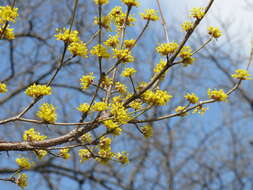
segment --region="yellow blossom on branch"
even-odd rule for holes
[[[131,51],[128,49],[113,49],[114,55],[113,53],[113,58],[116,58],[123,63],[133,62],[134,61],[134,57],[131,55]]]
[[[51,95],[51,87],[46,85],[38,85],[34,84],[32,85],[25,90],[25,94],[34,98],[41,97],[39,96]]]
[[[208,34],[213,37],[215,38],[219,38],[222,34],[223,33],[219,30],[220,29],[212,26],[211,25],[208,29]]]
[[[63,158],[64,159],[69,159],[70,158],[69,149],[67,148],[63,149],[61,149],[59,153],[59,156]]]
[[[164,56],[168,56],[166,55],[171,54],[173,53],[178,49],[179,45],[176,43],[172,42],[170,43],[165,43],[161,44],[156,48],[157,52]]]
[[[19,174],[19,175],[15,182],[20,188],[24,189],[28,184],[27,180],[28,181],[27,175],[23,173],[24,174]]]
[[[18,158],[17,157],[16,162],[21,169],[26,169],[27,170],[31,168],[31,164],[27,158],[21,157],[22,158]]]
[[[87,160],[89,160],[92,156],[89,150],[87,149],[80,149],[78,154],[79,154],[81,164],[82,163]]]
[[[136,74],[136,70],[133,68],[125,68],[123,72],[122,71],[121,76],[125,77],[129,77],[133,75],[135,72]]]
[[[147,9],[146,11],[145,9],[145,13],[140,13],[141,17],[145,20],[149,20],[154,21],[159,20],[159,16],[157,15],[157,11],[153,9]]]
[[[33,128],[29,128],[31,129],[25,131],[23,135],[23,140],[26,141],[41,141],[46,139],[48,137],[46,136],[40,135],[40,133]]]
[[[107,0],[94,0],[94,1],[97,5],[101,5],[106,4],[110,1]]]
[[[145,126],[141,128],[143,134],[145,138],[149,138],[149,137],[153,136],[153,130],[152,126],[148,125]]]
[[[88,88],[93,81],[95,77],[94,78],[93,73],[89,73],[89,75],[83,75],[81,79],[80,80],[80,84],[82,89],[84,90]]]
[[[117,36],[110,36],[104,43],[105,45],[110,47],[115,48],[118,46],[119,42],[119,36],[115,35]]]
[[[109,30],[110,32],[111,28],[111,18],[108,14],[107,16],[102,16],[101,19],[101,24],[99,18],[100,17],[95,17],[94,20],[94,24],[99,25],[103,26],[101,27],[107,30],[107,31]]]
[[[115,84],[115,88],[119,93],[123,94],[127,93],[127,86],[119,82],[116,82]]]
[[[4,31],[3,38],[8,40],[12,40],[15,39],[15,35],[13,31],[14,29],[7,27]],[[0,28],[0,35],[3,31],[3,30],[4,29]]]
[[[124,104],[120,102],[116,102],[111,104],[111,109],[110,111],[111,113],[114,117],[115,121],[116,121],[120,124],[126,124],[130,119],[131,118],[127,111],[127,109],[122,105]]]
[[[106,127],[108,131],[108,132],[112,133],[112,134],[117,136],[120,135],[122,130],[117,123],[112,121],[113,120],[107,120],[103,122],[103,123]]]
[[[6,84],[0,82],[0,93],[6,93],[8,91],[7,88]]]
[[[190,93],[192,94],[188,93],[183,97],[186,97],[184,98],[190,102],[188,103],[194,104],[198,103],[199,99],[194,93]]]
[[[45,150],[36,150],[35,153],[39,160],[41,160],[49,153]]]
[[[77,109],[78,110],[83,113],[86,113],[89,109],[90,105],[86,103],[83,103],[82,105],[81,103]]]
[[[186,31],[187,32],[193,29],[193,23],[189,21],[185,21],[181,26],[183,31]]]
[[[104,150],[109,149],[110,149],[111,141],[112,140],[108,137],[101,137],[99,141],[99,147],[102,149],[106,149]]]
[[[178,114],[179,112],[179,116],[183,116],[182,117],[187,115],[187,112],[184,112],[186,108],[185,106],[177,106],[175,110]]]
[[[224,89],[216,90],[216,89],[214,90],[208,89],[208,97],[211,99],[213,99],[217,101],[227,101],[228,95],[222,90]]]
[[[125,48],[129,49],[133,47],[134,47],[134,46],[136,42],[137,41],[132,39],[130,40],[125,40],[124,43]]]
[[[98,112],[103,111],[104,111],[108,109],[108,105],[104,102],[95,102],[93,106],[92,104],[91,110],[92,108],[92,111],[100,111]]]
[[[205,14],[204,9],[205,8],[200,7],[202,8],[194,8],[190,10],[191,14],[190,16],[199,20],[200,19],[202,19]]]
[[[4,24],[6,22],[15,22],[16,17],[18,17],[18,8],[13,8],[10,6],[0,6],[0,24]]]
[[[86,44],[80,41],[78,42],[72,42],[68,47],[68,49],[71,53],[72,54],[75,56],[80,56],[84,58],[85,58],[89,57],[87,56],[88,54],[88,50]]]
[[[56,39],[59,40],[63,41],[67,44],[69,44],[73,42],[78,42],[80,41],[79,36],[78,38],[79,32],[76,30],[69,31],[71,30],[64,28],[62,29],[56,29],[56,32],[59,33],[55,35]]]
[[[46,122],[51,123],[55,123],[56,119],[57,119],[56,110],[56,108],[51,104],[46,103],[42,104],[39,108],[39,110],[36,114],[39,118]]]
[[[92,141],[92,137],[90,133],[86,133],[84,134],[80,137],[80,138],[83,144],[84,143],[91,143]]]
[[[118,153],[115,155],[114,155],[116,159],[118,159],[119,162],[124,165],[124,164],[128,164],[129,162],[129,160],[127,154],[123,152],[124,153]]]
[[[242,80],[250,80],[253,78],[250,78],[251,74],[249,74],[247,70],[241,69],[237,69],[235,72],[235,74],[230,75],[234,78]]]
[[[141,4],[136,0],[121,0],[123,3],[130,7],[134,6],[138,6]]]
[[[94,46],[90,52],[92,55],[103,58],[107,59],[110,58],[110,55],[107,50],[103,45],[99,44],[95,46]]]

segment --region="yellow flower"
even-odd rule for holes
[[[113,49],[114,53],[113,59],[114,58],[116,58],[123,63],[132,62],[134,61],[134,57],[131,55],[131,51],[128,49]]]
[[[94,1],[97,5],[101,5],[106,4],[110,1],[107,0],[94,0]]]
[[[218,28],[211,26],[208,28],[208,34],[215,38],[219,38],[222,34],[222,33]]]
[[[127,92],[127,86],[126,86],[123,84],[119,82],[116,82],[115,85],[115,89],[119,91],[119,93],[123,94]]]
[[[109,36],[109,37],[104,43],[105,45],[110,47],[115,48],[118,46],[119,42],[119,36],[117,35],[115,36]]]
[[[9,22],[15,22],[16,17],[18,17],[18,8],[13,8],[10,6],[0,6],[0,24],[3,24],[8,21]]]
[[[93,80],[95,77],[94,78],[93,73],[89,73],[89,75],[83,75],[81,79],[80,80],[80,84],[82,89],[84,90],[88,88],[93,81]]]
[[[148,125],[145,126],[141,128],[143,134],[145,138],[149,138],[149,137],[153,136],[153,130],[152,126]]]
[[[236,73],[231,75],[234,79],[235,78],[242,80],[250,80],[253,78],[250,78],[251,74],[249,74],[247,70],[242,69],[238,69],[234,72]]]
[[[202,19],[205,14],[204,9],[205,8],[195,8],[191,9],[190,13],[191,11],[191,15],[190,16],[199,20],[200,19]]]
[[[19,174],[19,175],[15,182],[19,187],[23,189],[28,185],[27,181],[28,181],[27,175],[23,173],[24,174]]]
[[[26,169],[27,170],[31,168],[31,164],[27,158],[21,157],[22,158],[18,158],[17,157],[16,162],[21,169]]]
[[[99,158],[96,158],[96,160],[102,164],[107,164],[109,160],[111,160],[114,155],[113,152],[112,153],[110,149],[102,149],[98,152]]]
[[[124,165],[124,164],[128,164],[129,162],[129,161],[128,157],[126,153],[117,153],[115,156],[118,160],[120,163]]]
[[[130,7],[133,6],[139,6],[139,2],[135,0],[121,0],[123,3]]]
[[[165,43],[161,44],[156,48],[157,52],[164,56],[168,56],[166,55],[171,54],[173,53],[178,49],[179,45],[177,43],[171,42],[173,43]]]
[[[81,163],[85,161],[90,159],[92,156],[89,150],[87,149],[80,149],[78,155],[79,153],[80,161]]]
[[[112,78],[110,78],[107,76],[103,77],[102,80],[101,85],[102,87],[107,86],[107,87],[113,84]]]
[[[108,132],[112,133],[112,134],[117,136],[121,134],[122,130],[118,125],[118,124],[114,122],[111,120],[107,120],[103,122],[103,123],[106,127],[108,130]]]
[[[13,31],[14,29],[8,27],[4,30],[4,33],[3,38],[8,40],[12,40],[15,39],[15,35]],[[3,30],[4,29],[0,28],[0,35],[3,31]]]
[[[39,160],[41,160],[47,155],[47,151],[45,150],[36,150],[35,153]]]
[[[121,76],[125,77],[129,77],[133,75],[135,72],[136,74],[136,70],[133,68],[125,68],[125,69],[121,74]]]
[[[184,98],[190,102],[188,103],[194,104],[198,103],[199,99],[194,93],[190,94],[191,93],[187,93],[184,97],[186,97]]]
[[[182,117],[187,115],[187,112],[183,113],[180,112],[184,112],[186,107],[184,106],[178,106],[175,110],[178,114],[179,112],[179,116],[183,116]]]
[[[194,109],[192,113],[198,113],[202,115],[209,109],[207,108],[206,108],[201,105],[198,106],[198,107]]]
[[[224,89],[216,90],[216,89],[214,90],[208,89],[208,97],[211,99],[213,99],[217,101],[227,101],[228,95],[222,90]]]
[[[58,29],[55,31],[59,33],[55,35],[56,39],[59,40],[63,41],[67,44],[69,44],[73,42],[78,42],[80,41],[79,36],[78,38],[79,32],[76,30],[72,30],[70,33],[70,30],[65,28],[61,29]]]
[[[111,104],[111,111],[110,111],[111,113],[114,117],[115,121],[116,121],[120,124],[125,124],[131,119],[128,113],[127,114],[127,109],[122,105],[124,104],[120,102],[116,102]]]
[[[94,111],[100,111],[98,112],[104,111],[108,109],[108,105],[104,102],[95,102],[95,104],[90,108]]]
[[[125,13],[121,13],[121,14],[114,18],[113,19],[115,20],[113,20],[116,25],[116,26],[120,27],[117,29],[121,29],[121,26],[125,25],[124,24],[125,22],[126,26],[130,26],[134,24],[133,23],[135,22],[136,19],[132,16],[130,14],[127,18],[127,21],[126,19],[126,15]]]
[[[84,134],[80,137],[80,138],[83,144],[84,143],[91,143],[92,141],[92,137],[90,133],[86,133]]]
[[[51,95],[51,87],[46,85],[39,85],[33,84],[33,85],[29,87],[25,90],[25,94],[34,98],[41,97],[39,96]]]
[[[67,148],[63,149],[61,149],[59,153],[59,156],[63,158],[64,159],[69,159],[70,158],[69,149]]]
[[[57,119],[56,110],[56,108],[51,104],[45,103],[41,105],[38,112],[36,114],[39,118],[46,122],[51,123],[55,123],[56,119]]]
[[[181,26],[183,31],[186,31],[187,32],[193,29],[193,23],[188,21],[185,21]]]
[[[114,20],[118,17],[123,13],[122,11],[122,7],[118,6],[116,6],[110,11],[109,16],[113,18]]]
[[[137,41],[132,39],[130,40],[125,40],[124,42],[125,48],[129,49],[133,47],[134,47],[134,46],[136,42]]]
[[[111,18],[108,14],[107,16],[102,16],[101,19],[101,24],[99,21],[99,17],[95,17],[94,20],[94,24],[98,25],[102,24],[100,25],[107,30],[111,30]]]
[[[23,135],[23,140],[26,141],[41,141],[46,139],[47,137],[48,136],[44,136],[40,135],[40,133],[36,131],[35,130],[34,128],[30,128],[30,129],[25,131]]]
[[[0,93],[6,93],[8,91],[7,88],[6,84],[0,82]]]
[[[102,149],[107,150],[105,149],[110,149],[111,141],[112,140],[108,137],[101,137],[99,141],[99,147]]]
[[[81,103],[77,109],[78,110],[83,113],[86,113],[89,109],[90,105],[86,103],[82,104]]]
[[[145,13],[140,13],[141,17],[145,20],[149,20],[154,21],[159,20],[159,16],[157,15],[157,11],[153,9],[147,9],[146,11],[145,9]]]
[[[129,105],[130,107],[136,110],[138,110],[142,108],[142,104],[140,100],[134,100],[136,101],[132,101]]]
[[[110,58],[110,55],[107,50],[103,45],[99,44],[95,46],[94,46],[90,52],[91,52],[91,54],[96,56],[99,57],[107,59]]]
[[[164,60],[160,60],[160,64],[159,62],[155,67],[153,71],[156,73],[160,73],[165,66],[166,66],[167,62]]]
[[[147,90],[142,96],[145,102],[148,102],[146,103],[160,106],[165,105],[169,102],[172,97],[168,92],[160,90],[156,90],[156,92],[155,93],[150,90]]]
[[[68,47],[68,49],[71,53],[72,54],[75,56],[80,56],[84,58],[85,58],[89,57],[87,56],[88,54],[88,50],[86,44],[80,41],[81,42],[72,42]]]

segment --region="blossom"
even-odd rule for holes
[[[94,111],[100,111],[98,112],[103,111],[104,111],[108,109],[108,105],[104,102],[95,102],[95,104],[90,108]]]
[[[91,152],[87,149],[80,149],[78,155],[79,153],[80,161],[81,163],[85,161],[90,159],[92,157]]]
[[[208,97],[211,99],[213,99],[217,101],[227,101],[228,95],[222,90],[224,89],[216,90],[216,89],[214,90],[208,89]]]
[[[120,6],[116,6],[110,11],[109,16],[112,17],[114,19],[115,19],[120,16],[123,12],[122,11],[122,7]]]
[[[7,88],[6,84],[0,82],[0,93],[6,93],[8,91]]]
[[[253,78],[250,78],[251,74],[249,74],[247,70],[242,69],[238,69],[234,72],[236,73],[231,75],[234,79],[235,78],[242,80],[250,80]]]
[[[168,92],[160,90],[157,90],[154,92],[150,90],[147,90],[142,96],[145,102],[147,102],[147,103],[160,106],[165,105],[169,102],[172,97],[173,96],[168,93]]]
[[[121,76],[125,77],[129,77],[133,75],[135,72],[136,74],[136,70],[133,68],[125,68],[125,69],[121,74]]]
[[[84,58],[85,58],[89,57],[87,56],[88,54],[88,50],[86,44],[80,41],[78,42],[73,42],[68,46],[68,50],[75,56],[80,56]]]
[[[135,0],[121,0],[123,3],[130,7],[131,6],[139,6],[139,2]]]
[[[21,157],[22,158],[18,158],[17,157],[16,162],[21,169],[27,169],[27,170],[31,168],[31,164],[27,158]]]
[[[193,29],[193,23],[189,21],[185,21],[181,26],[183,31],[186,31],[187,32]]]
[[[111,113],[114,117],[115,121],[116,121],[120,124],[126,124],[130,119],[130,117],[128,113],[126,108],[122,105],[124,104],[120,102],[115,102],[111,104],[111,109],[110,111]]]
[[[88,88],[93,81],[93,80],[95,77],[94,78],[93,73],[89,73],[89,75],[83,75],[81,79],[80,80],[80,84],[82,89],[84,90]]]
[[[83,134],[80,138],[83,143],[91,143],[92,141],[92,137],[90,133],[87,133]]]
[[[90,52],[91,52],[91,54],[96,56],[99,57],[107,59],[110,58],[110,55],[107,50],[103,45],[99,44],[95,46],[94,46]]]
[[[94,1],[97,5],[101,5],[106,4],[110,1],[107,0],[94,0]]]
[[[199,20],[200,19],[202,19],[205,14],[204,9],[205,8],[200,7],[202,8],[195,8],[191,9],[190,13],[191,11],[191,15],[190,16]]]
[[[23,140],[26,141],[41,141],[46,139],[48,137],[46,136],[40,135],[40,133],[33,128],[29,128],[31,129],[25,131],[23,135]]]
[[[163,43],[161,44],[156,48],[157,52],[164,56],[168,56],[166,55],[171,54],[173,53],[178,49],[179,45],[177,43],[171,42],[173,43]]]
[[[39,118],[46,122],[50,123],[54,123],[56,121],[57,117],[56,112],[56,108],[51,104],[46,103],[42,104],[39,108],[39,110],[36,114]]]
[[[100,17],[95,17],[94,20],[94,24],[99,25],[100,25],[107,30],[111,30],[111,25],[110,27],[111,23],[111,18],[108,14],[107,16],[102,16],[101,18],[101,22],[99,18]]]
[[[15,29],[9,28],[9,25],[4,31],[3,28],[0,28],[0,35],[3,31],[4,32],[3,37],[4,39],[11,40],[15,39],[15,35],[13,31]]]
[[[220,29],[212,26],[211,25],[208,29],[208,34],[215,38],[219,38],[222,34],[223,33],[219,30]]]
[[[102,149],[106,149],[104,150],[109,149],[110,149],[111,141],[112,140],[108,137],[104,137],[104,136],[100,138],[99,143],[99,147]]]
[[[100,157],[95,159],[102,164],[107,164],[109,160],[111,160],[114,155],[113,152],[112,153],[110,149],[103,149],[99,150],[98,154],[99,156]]]
[[[148,125],[147,125],[143,127],[142,126],[141,130],[145,138],[149,138],[149,137],[153,136],[153,130],[152,126]]]
[[[136,20],[133,16],[129,15],[128,16],[126,20],[126,17],[127,15],[124,13],[122,13],[116,16],[117,17],[112,17],[113,19],[113,23],[114,21],[115,25],[119,27],[120,30],[122,25],[123,26],[125,22],[126,27],[127,26],[129,26],[133,25],[133,24],[135,21]]]
[[[19,187],[23,189],[28,185],[27,181],[28,181],[27,175],[23,173],[24,174],[19,174],[19,175],[15,182]]]
[[[207,107],[203,107],[203,105],[200,105],[194,109],[192,113],[195,114],[193,113],[198,113],[202,115],[209,109]]]
[[[159,20],[159,16],[157,15],[157,11],[153,9],[147,9],[146,8],[145,13],[140,13],[141,17],[145,20],[149,20],[154,21]]]
[[[125,48],[129,49],[133,47],[134,47],[134,46],[136,42],[137,41],[132,39],[130,40],[125,40],[124,43]]]
[[[160,62],[155,66],[153,70],[155,73],[159,73],[163,70],[167,63],[165,60],[160,60]]]
[[[124,164],[128,164],[129,162],[129,160],[127,154],[123,152],[124,153],[117,153],[115,156],[118,160],[120,163],[124,165]]]
[[[78,110],[83,113],[85,113],[89,110],[90,106],[89,104],[85,103],[82,104],[81,103],[77,109]]]
[[[80,41],[79,36],[78,38],[79,32],[76,30],[69,31],[71,30],[69,29],[64,28],[62,29],[58,29],[55,31],[59,33],[55,35],[56,39],[59,40],[63,41],[67,44],[69,44],[73,42],[78,42]]]
[[[18,17],[18,8],[13,8],[10,6],[0,6],[0,24],[4,24],[6,22],[15,22],[16,17]]]
[[[47,151],[45,150],[36,150],[35,153],[39,160],[41,160],[47,155]]]
[[[41,97],[39,96],[51,95],[51,87],[46,85],[38,85],[34,84],[30,86],[25,90],[25,94],[34,98]]]
[[[179,112],[179,116],[183,116],[182,117],[187,115],[187,112],[185,112],[186,107],[184,106],[177,106],[175,110],[178,114]]]
[[[199,99],[194,93],[190,93],[192,94],[188,93],[183,97],[186,97],[184,98],[190,102],[188,103],[194,104],[198,103]]]
[[[127,86],[126,86],[123,84],[119,82],[116,82],[115,85],[115,89],[119,91],[119,93],[123,94],[127,92]]]
[[[65,149],[61,149],[59,153],[59,156],[63,158],[64,159],[69,159],[70,158],[69,149],[67,148],[63,148]]]
[[[113,49],[114,55],[113,53],[113,58],[116,58],[120,61],[124,63],[131,62],[132,62],[134,61],[134,57],[131,55],[131,51],[128,49]]]
[[[105,45],[113,48],[116,48],[119,43],[119,36],[117,35],[113,36],[109,36],[109,37],[104,43]]]
[[[112,121],[113,120],[107,120],[103,122],[103,123],[106,127],[108,130],[108,132],[112,133],[112,134],[117,136],[121,134],[122,130],[117,123]]]
[[[129,105],[130,107],[136,110],[138,110],[142,108],[142,104],[140,100],[136,100],[132,101]]]

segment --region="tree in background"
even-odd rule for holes
[[[242,81],[250,79],[248,71],[252,57],[252,51],[246,67],[232,70],[220,66],[219,61],[226,62],[220,56],[224,56],[224,51],[215,46],[209,48],[209,44],[219,38],[222,34],[218,28],[210,26],[204,35],[209,37],[194,49],[186,45],[215,1],[211,0],[205,8],[193,8],[190,12],[190,18],[180,26],[182,39],[169,39],[165,20],[158,0],[158,11],[150,9],[144,11],[137,20],[131,13],[141,4],[135,0],[122,0],[118,6],[116,1],[98,0],[88,2],[84,1],[52,1],[19,2],[15,1],[3,4],[0,11],[1,23],[1,49],[2,59],[0,92],[1,118],[0,123],[2,127],[0,147],[3,166],[0,171],[3,175],[1,180],[15,183],[22,188],[27,187],[27,173],[32,172],[37,175],[30,176],[30,186],[45,184],[51,189],[63,189],[67,183],[64,179],[75,181],[70,186],[78,185],[80,189],[84,188],[109,189],[239,189],[248,188],[250,177],[243,173],[249,164],[248,159],[242,158],[239,151],[244,151],[238,134],[231,128],[224,130],[225,125],[241,125],[238,118],[244,118],[239,111],[245,109],[240,107],[233,113],[224,112],[226,108],[212,107],[224,115],[218,124],[218,119],[208,114],[212,127],[202,132],[207,120],[195,114],[205,114],[208,104],[219,102],[233,106],[240,103],[239,98],[231,95],[236,90],[248,101],[246,91],[240,87]],[[152,28],[152,24],[159,21],[166,37],[158,43],[156,37],[148,29]],[[202,69],[213,67],[199,64],[198,60],[206,60],[216,64],[218,70],[208,75]],[[223,82],[210,80],[213,75],[216,80],[220,69],[232,84]],[[228,161],[223,159],[229,151],[232,157]],[[229,146],[221,146],[220,140],[228,141]],[[135,23],[143,27],[136,32]],[[221,138],[228,133],[232,138]],[[12,28],[16,20],[15,33]],[[232,56],[225,59],[236,60]],[[235,178],[229,176],[232,172]]]

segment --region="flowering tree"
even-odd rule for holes
[[[22,155],[16,154],[17,169],[9,170],[10,175],[0,179],[15,183],[23,189],[27,186],[27,170],[39,170],[45,166],[43,160],[52,160],[71,159],[76,160],[76,155],[82,164],[86,165],[88,161],[109,166],[118,163],[125,165],[131,160],[131,152],[127,153],[122,146],[117,146],[118,152],[112,149],[120,139],[133,132],[132,125],[138,130],[139,136],[143,135],[146,139],[153,136],[153,122],[167,121],[175,117],[184,118],[196,113],[204,114],[207,109],[206,104],[211,104],[217,102],[226,102],[231,94],[240,87],[241,81],[251,79],[248,71],[252,56],[249,60],[247,67],[236,70],[230,77],[237,81],[226,91],[222,89],[207,89],[207,98],[199,97],[191,91],[179,97],[164,89],[163,84],[170,80],[168,73],[175,67],[194,67],[195,56],[210,43],[223,35],[218,28],[211,26],[207,29],[208,40],[195,50],[186,45],[194,32],[209,11],[214,1],[210,0],[206,7],[200,8],[193,8],[190,12],[190,21],[186,21],[181,25],[183,38],[178,44],[168,37],[166,23],[160,6],[159,12],[150,8],[140,15],[144,26],[135,37],[127,39],[129,30],[137,20],[131,13],[140,3],[135,0],[122,0],[120,6],[116,6],[109,10],[107,8],[108,0],[95,0],[96,14],[92,34],[82,31],[80,17],[83,6],[91,4],[91,2],[81,4],[78,0],[73,1],[70,15],[65,18],[70,20],[55,32],[48,30],[48,36],[44,38],[33,33],[33,17],[28,24],[28,32],[15,35],[11,25],[18,19],[18,15],[22,13],[22,8],[16,8],[16,0],[10,3],[0,7],[0,38],[10,44],[10,54],[11,74],[2,79],[0,86],[1,97],[0,104],[11,101],[7,106],[16,106],[15,95],[21,92],[26,95],[24,105],[18,106],[17,110],[2,115],[0,122],[1,126],[6,126],[6,132],[10,133],[12,125],[18,125],[22,134],[8,138],[3,136],[0,145],[0,150],[10,153],[22,151]],[[138,70],[135,62],[139,58],[133,54],[138,51],[138,46],[145,34],[149,35],[147,29],[160,20],[162,24],[165,36],[165,40],[154,48],[160,59],[159,63],[155,65],[150,77],[143,80],[137,81],[142,70]],[[31,69],[29,64],[26,69],[16,73],[13,48],[18,50],[19,46],[15,46],[15,40],[23,36],[29,36],[39,41],[44,45],[38,44],[38,56],[30,56],[31,63],[35,58],[44,57]],[[82,100],[81,104],[68,107],[67,100],[62,100],[62,106],[56,107],[50,96],[54,96],[58,99],[73,89],[81,94],[71,93],[72,99],[74,98]],[[77,64],[75,75],[66,69],[76,64]],[[44,62],[55,60],[52,67],[48,69]],[[173,110],[169,106],[173,101],[178,103]],[[46,52],[52,53],[48,57],[43,54],[46,45]],[[22,48],[31,48],[28,41]],[[57,87],[64,87],[64,91],[57,92]],[[146,153],[141,159],[140,166],[144,162]],[[174,142],[172,136],[168,132],[170,142]],[[80,86],[76,87],[76,80],[80,80]],[[169,113],[158,111],[167,108]],[[22,84],[18,86],[17,79],[21,80]],[[32,126],[28,129],[23,129],[22,126]],[[148,152],[148,147],[139,150]],[[64,84],[59,84],[64,76]],[[81,184],[85,181],[75,179]],[[52,130],[43,132],[47,127]],[[83,75],[79,78],[76,73]],[[65,170],[72,170],[70,166]],[[76,106],[76,110],[70,108]],[[132,62],[133,67],[129,67]],[[103,188],[107,188],[106,183]]]

